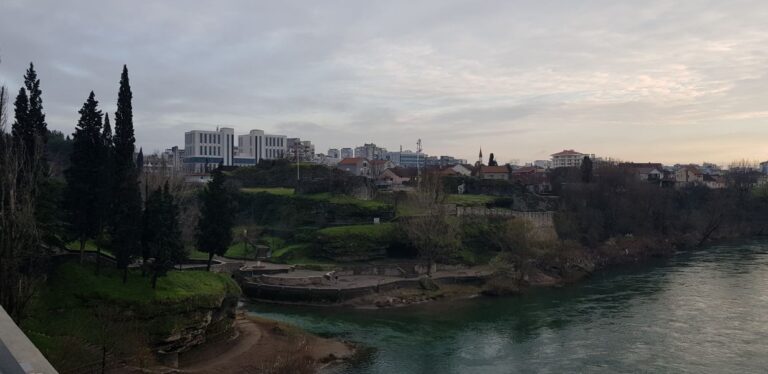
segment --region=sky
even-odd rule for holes
[[[134,97],[134,122],[137,142],[147,153],[182,144],[184,131],[229,126],[239,134],[255,128],[312,141],[318,152],[372,142],[392,150],[413,148],[420,137],[425,153],[477,160],[478,148],[502,161],[529,162],[567,148],[625,161],[677,163],[709,161],[724,164],[736,159],[768,160],[768,2],[763,0],[525,1],[502,0],[270,1],[157,1],[1,0],[0,5],[0,81],[16,92],[28,63],[33,60],[41,80],[49,128],[72,134],[83,102],[92,89],[104,110],[114,113],[121,66],[128,65]]]

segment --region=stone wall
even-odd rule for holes
[[[418,278],[396,280],[376,285],[345,288],[319,288],[275,285],[264,284],[252,281],[244,281],[241,285],[244,295],[258,299],[291,302],[326,303],[338,303],[364,296],[400,289],[420,289],[421,285]],[[438,284],[471,284],[480,285],[484,283],[486,278],[482,276],[455,276],[449,277],[434,278],[433,281]]]

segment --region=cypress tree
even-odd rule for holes
[[[493,153],[490,153],[489,157],[488,166],[498,166],[498,165],[497,161],[496,161]]]
[[[99,184],[101,167],[100,163],[103,153],[101,128],[102,124],[102,113],[98,108],[98,103],[92,91],[79,112],[80,116],[73,138],[73,148],[70,157],[70,166],[65,172],[65,177],[67,182],[65,194],[66,200],[65,204],[70,230],[80,243],[81,261],[83,260],[85,244],[88,239],[96,236],[99,229],[99,223],[102,212],[100,205]]]
[[[163,188],[158,188],[147,196],[144,214],[145,226],[144,238],[150,251],[150,258],[147,262],[152,273],[152,288],[156,287],[158,277],[163,276],[176,264],[183,262],[186,256],[181,238],[181,232],[178,221],[179,210],[169,190],[167,180]]]
[[[97,255],[96,270],[96,274],[99,274],[101,259],[101,251],[109,242],[108,227],[112,209],[114,185],[114,171],[113,167],[114,149],[111,126],[108,113],[104,114],[104,122],[101,135],[100,161],[98,187],[97,194],[99,198],[98,224],[96,242]]]
[[[132,109],[132,95],[129,80],[127,67],[124,66],[121,77],[115,116],[114,153],[114,189],[112,233],[112,244],[116,254],[118,268],[123,270],[123,282],[127,282],[127,270],[132,258],[140,247],[142,209],[137,170],[134,159],[135,144]]]
[[[581,177],[583,183],[590,183],[593,178],[593,163],[589,156],[584,156],[580,165]]]
[[[139,176],[140,177],[143,171],[143,165],[144,159],[143,150],[141,147],[136,158],[136,164],[137,172]]]
[[[200,206],[201,216],[198,222],[196,237],[198,249],[208,253],[207,271],[210,270],[211,263],[214,255],[223,255],[226,251],[232,241],[232,229],[234,222],[234,199],[224,185],[224,176],[219,168],[212,171],[212,179],[203,190],[200,195]]]
[[[40,81],[37,76],[33,63],[31,63],[24,77],[25,84],[29,97],[29,123],[40,140],[43,145],[47,143],[48,131],[42,104],[42,92],[40,88]]]
[[[29,114],[29,102],[26,90],[23,86],[21,87],[14,103],[15,107],[15,121],[12,125],[12,135],[15,143],[20,149],[24,155],[23,160],[27,164],[33,160],[32,156],[34,153],[35,146],[34,135],[34,128],[30,125]]]

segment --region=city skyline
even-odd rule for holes
[[[476,159],[478,148],[502,161],[546,159],[563,148],[637,162],[692,163],[707,161],[724,164],[737,159],[768,160],[768,146],[760,140],[768,136],[768,99],[762,93],[768,82],[765,70],[768,57],[762,50],[768,39],[762,23],[768,14],[768,4],[753,1],[719,2],[714,1],[648,2],[642,7],[603,1],[526,4],[499,2],[425,2],[325,3],[321,9],[299,1],[276,4],[229,3],[227,7],[187,1],[183,8],[171,3],[115,4],[41,1],[30,7],[28,2],[9,0],[0,5],[0,80],[16,92],[28,62],[35,62],[42,84],[49,127],[71,135],[77,120],[77,110],[92,89],[105,111],[114,112],[120,68],[125,63],[129,67],[133,84],[137,145],[151,152],[182,144],[184,130],[230,127],[241,133],[257,128],[313,141],[319,153],[331,148],[352,147],[372,142],[389,149],[414,149],[417,138],[424,140],[424,153]],[[130,19],[142,19],[142,27],[133,27]]]

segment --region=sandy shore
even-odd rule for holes
[[[193,359],[180,362],[179,373],[311,373],[328,364],[351,357],[354,353],[354,347],[341,341],[315,336],[293,326],[240,313],[236,321],[237,337],[232,340],[207,346],[197,350],[191,355]]]

